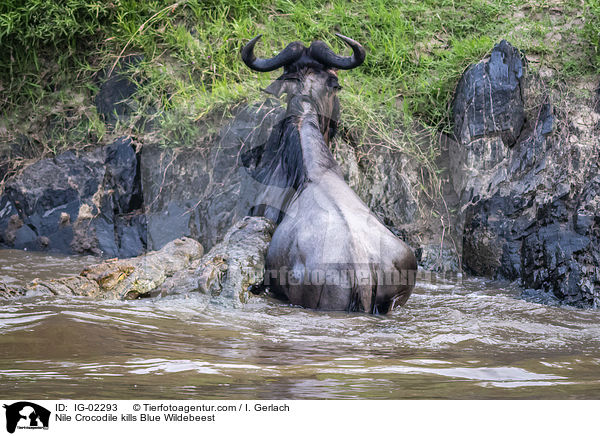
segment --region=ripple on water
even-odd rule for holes
[[[204,296],[121,302],[93,301],[83,298],[42,298],[0,303],[0,379],[7,397],[36,396],[42,386],[45,392],[76,398],[102,397],[243,398],[599,398],[597,368],[600,361],[600,312],[545,305],[517,298],[519,291],[508,285],[480,280],[439,280],[419,283],[407,305],[386,316],[317,312],[289,306],[266,298],[254,298],[250,304],[238,309],[213,304]]]

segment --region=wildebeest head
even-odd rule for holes
[[[338,82],[337,69],[352,69],[362,64],[365,58],[365,49],[357,42],[340,34],[335,35],[341,39],[353,50],[352,56],[340,56],[336,54],[322,40],[315,41],[307,48],[299,41],[291,42],[286,48],[273,58],[265,59],[257,58],[254,54],[254,47],[261,35],[256,36],[243,47],[241,54],[243,60],[248,67],[256,71],[267,72],[283,67],[284,73],[276,80],[264,90],[278,97],[287,93],[288,107],[295,97],[307,99],[313,104],[319,116],[320,129],[326,140],[330,140],[334,133],[339,115],[339,102],[336,94],[341,88]]]

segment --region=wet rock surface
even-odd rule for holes
[[[600,291],[598,273],[600,254],[597,242],[598,155],[597,136],[597,122],[593,122],[593,104],[591,100],[567,113],[556,114],[548,95],[537,95],[532,91],[536,78],[532,76],[529,84],[525,84],[517,61],[522,58],[502,42],[495,48],[500,54],[468,70],[458,86],[454,109],[456,142],[452,143],[450,163],[454,187],[460,198],[460,215],[464,225],[462,253],[464,269],[475,275],[519,281],[523,287],[548,291],[564,302],[580,305],[598,306]],[[486,67],[494,62],[503,59],[505,66],[500,68],[509,76],[487,77],[489,89],[515,90],[513,102],[505,106],[509,99],[491,97],[487,111],[474,111],[470,105],[482,108],[476,101],[478,92],[469,93],[482,79],[473,79],[473,71],[486,71]],[[497,115],[514,105],[517,115],[503,118],[504,122],[498,125]],[[523,123],[522,108],[530,98],[540,101],[527,114]],[[476,120],[465,128],[465,121]],[[586,121],[577,123],[582,116]],[[499,125],[502,129],[488,128]]]
[[[101,255],[108,257],[130,257],[142,253],[146,245],[146,223],[140,209],[143,202],[136,155],[128,139],[122,137],[110,145],[93,151],[76,153],[69,151],[52,158],[40,160],[27,167],[19,174],[8,181],[0,198],[0,244],[12,248]]]
[[[530,288],[552,291],[555,296],[568,303],[583,304],[597,306],[600,302],[600,247],[598,238],[600,233],[600,210],[598,206],[600,199],[600,176],[596,176],[582,187],[578,187],[579,192],[571,197],[565,195],[541,206],[538,210],[536,225],[531,233],[524,238],[522,246],[523,275],[522,280],[524,285]]]

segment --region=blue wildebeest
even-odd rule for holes
[[[345,182],[340,169],[327,146],[336,131],[339,110],[337,69],[348,70],[360,66],[365,58],[365,51],[359,43],[347,37],[337,34],[353,51],[352,56],[338,56],[322,41],[313,41],[308,49],[300,41],[293,42],[273,58],[264,59],[255,57],[254,47],[261,35],[248,42],[242,49],[241,56],[247,67],[265,73],[283,67],[283,74],[264,90],[278,97],[287,93],[287,108],[285,116],[268,139],[253,175],[264,187],[256,206],[250,212],[254,215],[264,215],[278,223],[267,253],[264,285],[276,295],[287,297],[291,303],[309,308],[325,310],[363,311],[371,313],[385,313],[395,306],[404,304],[412,292],[417,266],[416,259],[411,249],[388,230]]]

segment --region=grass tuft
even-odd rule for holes
[[[256,49],[259,56],[272,56],[296,39],[308,44],[315,39],[323,39],[337,51],[348,55],[349,51],[333,34],[338,31],[363,43],[368,52],[365,64],[356,70],[341,73],[342,129],[358,141],[371,141],[373,135],[383,135],[388,146],[399,147],[431,166],[438,151],[434,144],[429,150],[417,150],[392,132],[417,123],[432,131],[450,131],[449,105],[458,79],[467,66],[482,59],[500,39],[505,39],[537,60],[531,67],[555,71],[554,80],[565,81],[574,76],[598,74],[600,70],[600,0],[567,0],[563,2],[500,0],[493,2],[486,0],[363,0],[352,2],[337,0],[236,0],[229,2],[210,0],[116,0],[112,2],[97,0],[71,0],[60,2],[45,0],[5,0],[0,6],[0,143],[8,144],[23,135],[35,143],[39,150],[48,152],[106,142],[126,132],[143,141],[157,140],[168,146],[193,145],[202,123],[213,112],[224,113],[234,104],[261,98],[259,91],[278,75],[251,72],[239,59],[240,46],[260,32],[264,35]],[[99,71],[113,71],[121,57],[132,54],[143,55],[144,60],[129,73],[139,85],[133,105],[137,113],[114,126],[105,126],[96,112],[93,99],[101,84]]]

